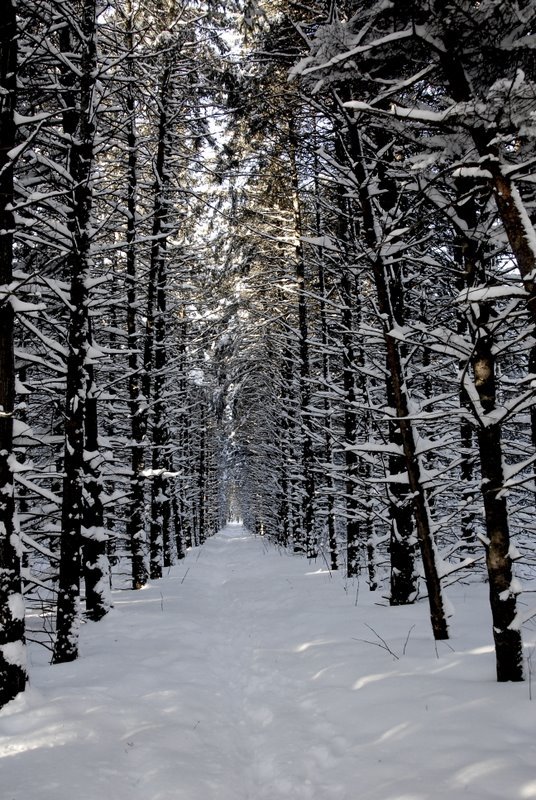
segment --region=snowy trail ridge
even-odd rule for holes
[[[388,610],[358,582],[345,587],[344,580],[303,559],[283,553],[236,525],[229,526],[171,570],[168,576],[139,592],[116,592],[114,610],[103,622],[83,626],[81,660],[69,665],[33,667],[34,686],[0,713],[1,800],[269,800],[456,800],[525,800],[536,797],[536,702],[529,702],[527,685],[496,685],[484,587],[458,588],[456,638],[438,651],[430,635],[425,605]],[[388,644],[390,652],[380,645],[376,633]]]

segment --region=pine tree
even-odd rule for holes
[[[13,446],[14,411],[15,401],[14,322],[13,271],[13,239],[14,219],[12,210],[14,197],[13,180],[13,154],[16,142],[17,54],[17,23],[14,3],[9,0],[5,6],[0,24],[0,282],[3,291],[0,301],[0,708],[25,689],[26,677],[24,607],[20,570],[21,544],[17,526],[14,493],[13,473],[16,467]]]

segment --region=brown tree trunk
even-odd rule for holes
[[[409,411],[405,377],[398,342],[390,333],[397,323],[394,313],[394,304],[388,274],[388,268],[384,262],[376,236],[375,211],[369,192],[369,177],[365,165],[359,131],[355,128],[350,131],[354,168],[359,187],[359,195],[364,224],[364,236],[374,255],[372,259],[372,272],[376,290],[378,309],[381,318],[386,351],[386,360],[398,428],[408,477],[408,481],[416,527],[416,531],[422,559],[429,602],[432,628],[436,639],[448,639],[448,629],[439,576],[436,563],[435,550],[425,492],[421,478],[420,467],[412,421],[409,417]]]
[[[484,417],[478,431],[478,439],[481,465],[482,485],[487,534],[486,549],[486,563],[488,572],[498,681],[523,681],[523,655],[520,629],[514,624],[516,616],[516,592],[514,588],[506,498],[500,494],[504,481],[502,461],[501,429],[499,424],[489,423]],[[484,413],[488,414],[495,409],[495,358],[492,350],[490,337],[483,335],[476,342],[473,364],[475,384]],[[486,310],[481,308],[480,323],[485,324],[482,317]]]
[[[504,483],[502,434],[501,423],[488,416],[496,409],[496,363],[493,337],[490,332],[491,304],[483,302],[478,305],[478,314],[465,323],[473,340],[472,364],[474,383],[482,409],[475,409],[478,426],[477,435],[486,528],[486,562],[488,573],[496,658],[497,680],[502,681],[518,681],[523,679],[523,665],[521,631],[515,624],[517,610],[513,579],[507,500],[500,493]],[[463,281],[468,290],[484,278],[482,243],[472,238],[464,231],[457,231],[458,260],[463,268]],[[478,227],[479,214],[475,196],[468,198],[467,184],[459,184],[458,189],[464,201],[457,210],[470,232]],[[469,395],[465,393],[464,398],[469,402]]]

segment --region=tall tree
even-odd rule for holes
[[[390,6],[374,2],[353,10],[335,31],[326,29],[317,39],[317,57],[314,66],[303,65],[305,70],[346,87],[351,97],[344,106],[360,116],[367,131],[378,117],[400,144],[399,159],[405,160],[423,177],[419,187],[433,187],[439,169],[452,171],[453,177],[474,178],[477,186],[487,181],[511,252],[517,263],[527,295],[528,313],[533,317],[534,234],[530,218],[533,189],[522,182],[534,151],[533,137],[526,123],[534,91],[532,57],[527,47],[536,9],[530,4],[475,3],[468,0],[452,3],[425,0],[413,4]],[[486,517],[486,550],[499,680],[519,680],[522,676],[521,641],[516,609],[517,583],[513,577],[509,534],[503,489],[505,478],[499,463],[501,414],[497,414],[495,377],[491,354],[489,305],[481,308],[485,331],[477,333],[473,358],[474,394],[480,407],[479,439],[481,454],[488,453],[481,466]],[[357,68],[343,76],[348,58]],[[482,397],[488,410],[482,414]],[[450,215],[456,215],[450,200]]]
[[[62,527],[56,634],[53,662],[60,663],[76,659],[78,654],[78,637],[84,481],[85,483],[85,430],[88,382],[87,362],[90,343],[89,328],[89,284],[92,260],[91,253],[92,175],[95,135],[95,116],[94,97],[97,56],[96,33],[96,0],[82,0],[81,4],[79,73],[71,67],[62,69],[66,100],[64,112],[64,131],[70,140],[68,165],[71,183],[67,224],[71,239],[71,248],[68,258],[70,273],[70,316],[69,320],[65,417],[64,475],[62,494]],[[70,23],[65,17],[61,34],[62,51],[66,54],[74,51]]]
[[[2,288],[0,303],[0,708],[25,688],[26,670],[24,612],[20,568],[21,546],[16,519],[13,472],[15,468],[13,449],[13,424],[15,393],[13,276],[13,242],[14,220],[12,210],[14,197],[13,184],[13,163],[16,134],[15,120],[17,85],[17,28],[15,4],[10,0],[4,6],[0,29],[0,284]]]

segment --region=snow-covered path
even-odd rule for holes
[[[237,526],[229,526],[143,592],[116,592],[114,612],[100,623],[83,626],[80,661],[59,666],[34,665],[32,689],[0,713],[1,800],[272,800],[450,800],[461,797],[473,800],[529,800],[536,797],[536,699],[529,701],[529,684],[496,685],[484,586],[456,588],[453,598],[457,607],[452,642],[434,647],[424,605],[389,610],[362,586],[331,575],[319,565],[282,553]],[[534,647],[534,636],[527,632],[527,653]]]

